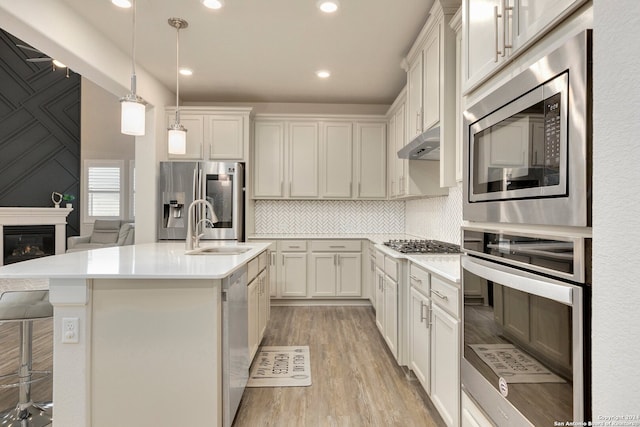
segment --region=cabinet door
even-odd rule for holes
[[[259,345],[258,335],[259,336],[259,292],[260,290],[259,281],[256,277],[248,286],[248,338],[250,357],[252,360]]]
[[[213,116],[207,116],[208,126],[206,137],[206,142],[209,146],[210,151],[209,158],[216,160],[220,159],[222,160],[233,159],[242,160],[244,153],[244,120],[243,116],[211,115]]]
[[[513,9],[512,18],[510,22],[513,28],[507,28],[507,37],[513,37],[513,45],[514,50],[522,47],[539,34],[549,30],[552,25],[558,22],[565,16],[573,11],[587,0],[513,0]]]
[[[411,296],[409,333],[410,347],[410,367],[420,382],[427,393],[430,393],[430,318],[429,314],[430,306],[430,300],[412,287],[410,294]]]
[[[257,340],[259,345],[264,335],[266,328],[269,316],[270,301],[269,294],[269,287],[267,271],[263,270],[257,278],[259,287],[258,316],[258,336]]]
[[[389,278],[385,276],[384,281],[384,311],[384,334],[385,340],[394,357],[397,358],[398,338],[398,327],[397,308],[398,300],[397,283]]]
[[[357,183],[358,187],[357,194],[357,198],[384,198],[386,194],[386,123],[356,123],[356,136],[358,163],[357,174]]]
[[[376,293],[377,285],[377,281],[375,265],[375,257],[371,255],[370,259],[369,278],[369,287],[370,285],[369,298],[371,303],[374,310],[377,309],[377,297]]]
[[[336,255],[337,263],[337,295],[347,297],[356,297],[361,296],[361,286],[362,256],[358,253],[342,253]]]
[[[395,115],[391,115],[388,122],[387,131],[387,140],[388,154],[387,165],[388,187],[387,193],[389,198],[394,198],[397,194],[398,184],[396,166],[396,161],[397,157],[396,152],[396,119]]]
[[[333,253],[311,253],[311,264],[310,281],[312,296],[336,296],[336,275],[337,255]]]
[[[463,0],[463,30],[463,59],[462,63],[463,73],[463,92],[465,92],[491,72],[497,65],[501,57],[495,53],[503,45],[500,37],[503,21],[495,16],[495,7],[501,12],[501,0]]]
[[[254,197],[281,198],[284,196],[284,150],[285,145],[284,136],[284,122],[255,122],[254,173]]]
[[[425,130],[429,129],[440,121],[440,92],[441,88],[440,81],[440,33],[442,22],[433,27],[431,33],[427,39],[423,52],[423,62],[424,78],[423,83],[424,87],[423,98],[423,115],[422,128]]]
[[[304,253],[282,253],[281,283],[282,287],[281,292],[281,296],[286,297],[307,297],[307,255]]]
[[[385,325],[384,320],[385,311],[384,284],[384,274],[380,268],[376,268],[376,325],[378,329],[384,338],[384,329]]]
[[[353,162],[353,127],[352,123],[335,122],[329,122],[322,125],[321,163],[322,191],[322,196],[329,198],[348,198],[352,197]]]
[[[289,123],[289,151],[290,155],[289,166],[290,175],[289,180],[289,197],[316,197],[319,195],[318,184],[318,158],[319,148],[318,125],[315,121],[306,123]]]
[[[420,54],[409,66],[407,78],[407,128],[406,139],[403,144],[405,145],[416,136],[422,133],[422,110],[423,102],[422,98],[423,94],[423,70],[422,57]]]
[[[268,252],[268,260],[269,264],[268,271],[268,286],[270,290],[270,297],[274,298],[278,297],[277,288],[278,290],[277,283],[277,267],[276,265],[277,255],[276,251],[270,250]]]
[[[180,113],[180,123],[187,129],[186,146],[186,154],[168,154],[168,159],[186,159],[201,160],[203,156],[204,128],[204,119],[202,115],[193,115]],[[173,124],[175,121],[175,114],[167,114],[167,125]]]
[[[447,314],[435,304],[432,304],[431,351],[431,399],[445,422],[449,426],[459,426],[460,391],[459,366],[460,351],[459,347],[460,335],[460,322]]]
[[[397,153],[407,143],[405,135],[406,129],[405,118],[405,106],[401,104],[395,114],[395,120],[396,124],[395,133],[395,146],[394,157],[397,188],[396,192],[399,197],[404,196],[406,192],[407,181],[406,176],[406,167],[408,160],[398,158]]]

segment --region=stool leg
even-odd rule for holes
[[[0,418],[0,426],[5,427],[45,427],[51,424],[52,418],[46,409],[34,404],[31,399],[32,357],[32,341],[33,321],[24,321],[20,323],[20,366],[18,371],[19,383],[19,400],[15,410],[8,413]]]

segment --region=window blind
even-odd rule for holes
[[[92,217],[120,217],[121,171],[120,167],[93,166],[88,167],[88,215]]]

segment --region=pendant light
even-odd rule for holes
[[[132,49],[132,64],[131,87],[131,92],[120,99],[121,105],[121,133],[128,135],[141,136],[145,135],[145,124],[146,102],[136,94],[135,54],[136,13],[135,0],[133,0],[133,10]]]
[[[179,33],[180,29],[188,27],[188,22],[179,18],[170,18],[168,21],[169,25],[176,28],[176,105],[175,120],[174,124],[170,125],[168,129],[168,152],[171,154],[186,154],[186,135],[187,129],[180,124],[179,107]]]

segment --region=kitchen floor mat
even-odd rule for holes
[[[284,387],[311,386],[310,354],[308,346],[266,346],[259,349],[250,372],[249,379],[247,387]]]
[[[554,374],[532,357],[511,344],[476,344],[470,346],[483,361],[500,377],[504,378],[507,383],[563,383],[567,381]]]

